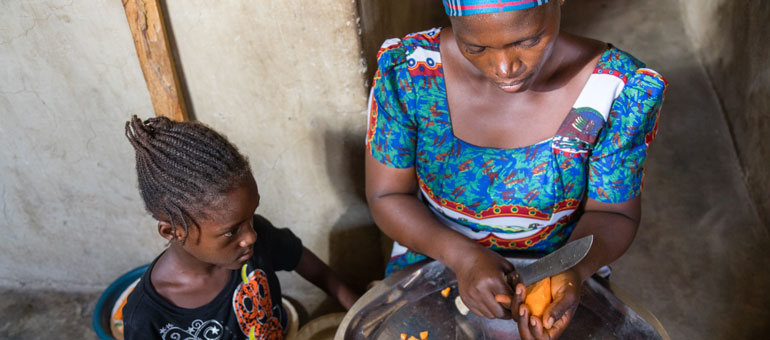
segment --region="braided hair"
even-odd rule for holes
[[[164,117],[156,117],[142,121],[135,115],[125,124],[125,134],[135,150],[136,167],[140,192],[147,210],[157,219],[167,219],[175,230],[178,224],[184,228],[185,235],[182,242],[186,241],[189,231],[188,222],[197,225],[196,218],[205,216],[206,206],[222,195],[234,189],[252,174],[247,160],[225,137],[203,124],[196,122],[176,122]]]

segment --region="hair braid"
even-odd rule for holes
[[[140,192],[146,208],[156,219],[167,219],[174,229],[180,225],[185,231],[184,241],[189,233],[189,224],[198,225],[194,218],[204,216],[206,205],[218,196],[231,190],[251,173],[247,160],[225,137],[205,125],[195,122],[175,122],[163,117],[156,117],[142,121],[135,115],[125,124],[125,135],[135,150],[136,166]]]

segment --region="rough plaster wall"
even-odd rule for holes
[[[164,247],[152,221],[144,211],[137,189],[132,150],[123,135],[123,123],[132,113],[149,118],[152,109],[120,1],[0,1],[0,161],[3,209],[0,224],[0,285],[51,286],[67,289],[104,287],[123,272],[153,259]],[[258,211],[280,226],[290,227],[310,249],[359,288],[382,274],[379,234],[371,222],[363,197],[363,142],[366,97],[356,20],[356,3],[350,0],[318,1],[217,1],[166,1],[167,13],[195,118],[226,134],[250,158],[263,200]],[[324,294],[294,274],[281,275],[286,295],[301,301],[303,311],[311,314],[335,304],[322,304]]]
[[[770,230],[770,160],[770,144],[767,139],[770,134],[770,45],[766,34],[770,29],[770,2],[758,0],[749,1],[713,0],[691,1],[680,0],[686,26],[701,59],[711,79],[723,106],[751,196],[766,227]]]
[[[249,157],[262,197],[258,211],[279,226],[290,227],[303,241],[306,246],[328,263],[347,280],[362,289],[370,281],[381,277],[383,269],[379,247],[379,233],[370,218],[363,194],[363,144],[366,119],[364,112],[366,101],[359,38],[357,34],[355,2],[348,0],[317,2],[300,1],[223,1],[214,6],[207,0],[167,0],[167,13],[195,118],[225,133]],[[315,314],[324,294],[293,273],[280,276],[285,294],[302,302],[309,314]]]
[[[152,220],[146,216],[138,195],[132,154],[123,134],[123,123],[131,112],[150,112],[151,107],[120,1],[4,1],[0,2],[0,146],[0,195],[2,202],[0,225],[0,284],[70,288],[102,288],[119,274],[146,261],[149,255],[163,248],[152,229]]]

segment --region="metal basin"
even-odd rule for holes
[[[455,274],[438,261],[414,265],[390,276],[379,283],[358,300],[346,315],[336,333],[335,340],[358,340],[399,339],[402,332],[419,339],[420,332],[428,331],[428,339],[520,339],[517,327],[513,320],[486,319],[470,313],[464,316],[455,307],[454,299],[457,295],[457,284]],[[630,299],[618,293],[612,286],[594,279],[588,279],[584,285],[580,305],[573,320],[559,339],[669,339],[665,331],[651,314],[634,303],[627,303]],[[508,258],[516,266],[525,265],[534,259]],[[439,292],[446,287],[452,287],[450,295],[445,298]]]

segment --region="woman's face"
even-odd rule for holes
[[[485,78],[499,87],[503,91],[512,93],[525,91],[532,85],[546,61],[549,57],[559,32],[560,7],[557,1],[551,1],[547,4],[530,9],[498,13],[484,14],[456,17],[451,17],[453,30],[458,47],[465,58],[471,62]]]

